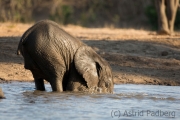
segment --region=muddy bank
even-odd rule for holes
[[[180,85],[180,32],[178,32],[172,36],[157,36],[154,32],[150,31],[129,29],[120,29],[100,28],[92,29],[84,28],[76,26],[62,26],[66,31],[78,38],[87,44],[92,47],[104,58],[108,61],[112,68],[114,77],[115,79],[115,83],[120,84],[132,83],[133,84],[143,84],[166,85]],[[22,56],[17,56],[16,53],[17,46],[21,36],[27,28],[28,29],[31,25],[29,24],[24,24],[0,23],[0,49],[1,47],[0,56],[0,83],[2,82],[14,80],[19,81],[31,81],[34,79],[29,71],[24,69],[23,60]]]

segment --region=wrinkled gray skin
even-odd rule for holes
[[[5,97],[1,88],[0,89],[0,99],[6,98]]]
[[[80,91],[95,92],[112,93],[114,87],[111,69],[106,61],[99,56],[94,50],[83,43],[79,40],[73,37],[59,27],[57,23],[48,20],[44,20],[37,23],[26,31],[23,35],[19,43],[17,54],[21,54],[24,58],[24,64],[25,69],[29,69],[32,73],[35,81],[36,89],[39,90],[45,91],[44,80],[47,80],[51,85],[53,91],[60,91],[58,92],[67,91]]]

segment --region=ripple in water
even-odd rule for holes
[[[129,84],[123,85],[115,85],[114,94],[96,94],[78,93],[66,92],[60,93],[52,92],[49,84],[46,85],[47,90],[44,92],[40,91],[36,91],[34,87],[34,83],[24,82],[14,82],[7,84],[0,84],[4,92],[6,99],[0,99],[0,119],[5,120],[5,119],[12,120],[16,119],[21,120],[30,120],[34,119],[39,120],[45,119],[49,120],[60,119],[96,119],[108,120],[113,118],[122,119],[169,119],[171,118],[176,119],[180,118],[180,87],[176,86],[166,86],[144,85],[133,85]]]

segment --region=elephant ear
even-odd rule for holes
[[[81,46],[83,47],[80,47],[77,51],[75,55],[74,61],[76,69],[81,76],[82,74],[82,76],[87,83],[88,88],[90,88],[94,86],[97,86],[99,81],[99,76],[98,69],[101,69],[101,65],[99,65],[103,62],[101,62],[101,58],[91,47],[85,46]]]

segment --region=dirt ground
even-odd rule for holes
[[[143,84],[166,85],[180,85],[180,32],[176,32],[174,36],[161,36],[157,35],[152,31],[143,30],[127,29],[103,28],[84,28],[77,26],[67,25],[69,26],[63,26],[61,27],[74,36],[78,38],[90,46],[94,48],[95,51],[108,61],[112,68],[115,84],[126,84],[128,83],[133,84]],[[15,81],[33,81],[32,75],[30,71],[24,69],[22,56],[16,55],[16,51],[21,35],[33,24],[26,24],[4,23],[0,23],[0,82]]]

